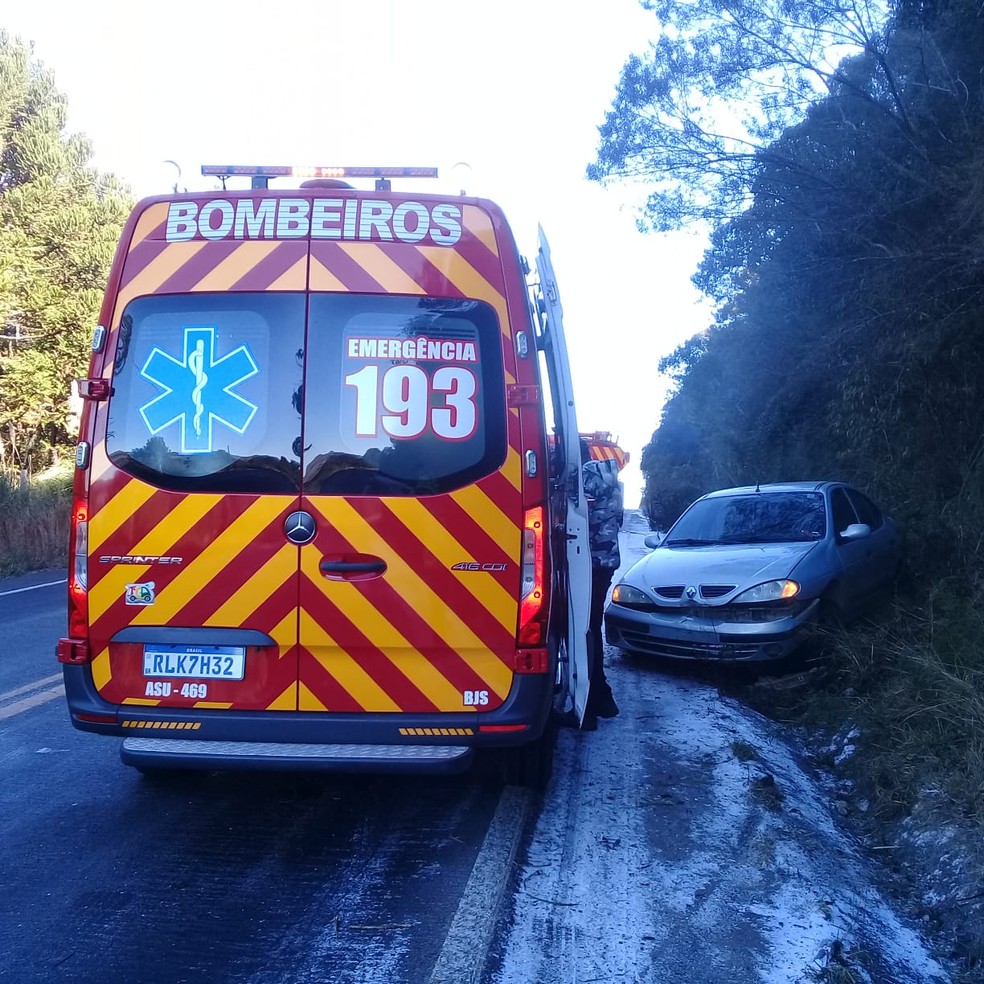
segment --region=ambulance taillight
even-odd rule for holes
[[[545,591],[545,550],[544,509],[538,506],[525,511],[523,535],[521,578],[521,599],[517,642],[520,647],[542,647],[546,645],[547,633],[547,609]],[[516,672],[541,672],[539,659],[531,661],[521,659],[522,653],[517,656]]]
[[[83,664],[92,661],[88,638],[87,560],[88,556],[88,507],[84,495],[76,494],[73,504],[72,521],[73,535],[70,542],[68,598],[68,637],[59,640],[57,646],[57,658],[60,663]]]

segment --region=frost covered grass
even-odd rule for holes
[[[37,481],[25,489],[7,475],[0,473],[0,576],[8,576],[34,570],[64,566],[66,562],[71,508],[71,479],[63,474]]]
[[[804,694],[800,713],[806,722],[851,720],[857,727],[857,752],[841,765],[862,787],[877,816],[890,820],[907,815],[928,788],[938,791],[938,799],[957,818],[984,827],[984,618],[979,599],[959,599],[938,590],[921,612],[898,607],[893,617],[837,637],[829,648],[829,675],[819,694]]]
[[[825,766],[848,783],[843,794],[845,809],[866,820],[874,841],[884,845],[883,858],[900,873],[927,920],[952,941],[952,951],[967,971],[964,980],[977,982],[984,962],[984,902],[979,881],[984,869],[984,677],[984,592],[958,593],[943,582],[934,587],[920,606],[898,600],[875,621],[821,638],[813,671],[796,688],[765,680],[741,694],[758,710],[828,736],[819,755]]]

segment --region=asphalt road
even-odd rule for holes
[[[441,780],[205,773],[158,785],[118,762],[118,739],[75,732],[68,722],[53,645],[64,629],[64,583],[50,572],[0,583],[0,980],[76,984],[225,984],[583,984],[588,981],[639,984],[787,984],[850,979],[867,984],[942,984],[950,979],[915,925],[888,894],[867,852],[831,811],[831,788],[792,735],[721,693],[710,681],[607,649],[609,676],[623,712],[593,732],[561,731],[552,781],[541,798],[494,782],[480,772]],[[628,514],[621,545],[625,564],[642,554],[642,517]]]
[[[0,930],[1,980],[113,984],[199,982],[418,982],[430,980],[435,966],[457,966],[447,947],[448,935],[503,792],[480,774],[436,780],[202,774],[159,786],[118,762],[118,739],[77,732],[70,726],[54,655],[54,642],[64,630],[64,585],[59,574],[0,581]],[[466,934],[456,945],[481,946]]]

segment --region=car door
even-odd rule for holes
[[[567,600],[567,647],[570,671],[566,683],[573,706],[579,719],[583,719],[588,695],[588,629],[591,593],[591,562],[588,534],[587,504],[584,494],[581,467],[580,442],[571,374],[563,325],[563,311],[546,235],[540,227],[536,263],[538,278],[537,305],[540,310],[540,320],[538,344],[545,357],[556,438],[557,479],[563,490],[562,527],[560,533],[564,538],[564,565],[561,575]]]
[[[842,535],[849,526],[862,522],[856,511],[845,487],[839,485],[831,490],[831,502],[836,552],[842,571],[839,593],[841,605],[847,613],[856,612],[863,604],[877,584],[878,572],[878,557],[875,547],[877,540],[870,534],[859,539],[843,540]]]

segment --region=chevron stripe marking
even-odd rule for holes
[[[505,299],[461,254],[441,247],[419,246],[420,252],[466,297],[482,300],[490,304],[496,310],[503,336],[511,341],[512,331]]]
[[[399,706],[366,671],[358,662],[338,646],[321,625],[302,607],[300,613],[300,634],[309,650],[328,675],[351,696],[364,711],[400,711]],[[330,661],[324,659],[324,654],[331,652]],[[319,706],[315,709],[327,709],[317,700]],[[310,699],[316,700],[309,690]]]
[[[90,591],[98,590],[97,586],[105,576],[117,566],[101,562],[99,558],[105,554],[121,556],[133,555],[133,550],[140,536],[150,529],[154,529],[166,521],[175,504],[175,497],[159,491],[126,517],[125,521],[105,540],[98,554],[90,553],[89,586]],[[177,572],[177,566],[173,571],[167,566],[156,570],[155,577],[159,580],[169,581]],[[96,516],[101,516],[102,510]]]
[[[308,259],[306,255],[299,259],[279,277],[270,283],[268,291],[301,290],[305,289],[308,272]]]
[[[483,644],[478,650],[459,644],[456,636],[426,651],[439,661],[442,672],[456,686],[456,693],[485,685],[502,700],[509,693],[513,675],[501,659],[514,648],[517,605],[493,574],[477,572],[462,574],[450,570],[454,563],[468,559],[469,555],[431,515],[426,521],[427,509],[410,506],[413,515],[407,524],[394,512],[392,528],[387,523],[387,539],[402,555],[415,557],[415,566],[427,573],[427,579],[448,607],[459,613]],[[384,607],[393,613],[407,634],[426,635],[428,630],[437,630],[430,620],[406,605],[404,616],[399,610],[404,607],[402,595],[397,595]],[[441,550],[445,553],[443,559],[435,555]]]
[[[330,517],[324,510],[325,503],[313,498],[311,502],[325,519],[333,524],[349,543],[358,543],[364,552],[384,557],[389,567],[389,582],[399,585],[399,592],[408,607],[416,611],[427,611],[427,622],[432,631],[447,640],[448,636],[454,639],[457,649],[484,649],[484,643],[420,574],[415,565],[407,561],[381,534],[376,524],[370,523],[346,500],[340,497],[330,500]],[[410,647],[409,641],[374,606],[371,611],[363,611],[359,618],[354,618],[347,609],[346,613],[357,625],[374,627],[377,631],[370,638],[379,647]],[[350,584],[337,583],[339,589],[352,588],[354,592],[340,591],[340,597],[351,597],[354,605],[368,604],[363,593]]]
[[[471,736],[476,733],[474,729],[464,728],[399,728],[398,733],[402,736],[424,737],[445,736]]]
[[[318,257],[311,255],[310,289],[320,291],[347,291],[348,287],[331,272]]]
[[[189,241],[170,245],[120,290],[113,315],[113,323],[118,324],[127,305],[134,297],[152,293],[178,269],[185,264],[193,260],[204,247],[210,244],[205,241]]]
[[[478,522],[491,538],[510,556],[514,556],[518,553],[521,534],[515,522],[502,512],[484,490],[477,485],[470,485],[449,494],[450,498]]]
[[[160,624],[169,622],[206,584],[221,590],[221,582],[214,584],[224,568],[230,563],[234,564],[245,543],[249,544],[260,530],[269,525],[284,510],[284,502],[278,497],[261,497],[255,501],[214,538],[170,583],[166,591],[159,595],[155,604],[140,611],[133,620],[133,624]],[[194,495],[186,497],[182,504],[199,499],[215,499],[219,496]],[[140,548],[149,553],[149,547],[142,543]]]
[[[98,511],[91,519],[89,525],[89,554],[91,558],[108,536],[119,528],[120,522],[114,523],[110,520],[124,520],[132,515],[145,503],[153,497],[156,491],[153,487],[134,479],[130,481],[105,504]]]
[[[396,293],[420,295],[425,293],[424,289],[377,245],[373,243],[343,243],[338,247],[368,273],[389,293]]]
[[[419,684],[419,680],[409,675],[404,667],[411,666],[408,653],[400,653],[398,661],[374,643],[364,631],[368,627],[353,620],[359,616],[335,603],[335,599],[326,595],[311,600],[316,607],[318,619],[331,625],[339,644],[337,650],[327,650],[332,659],[342,651],[354,660],[394,702],[398,709],[433,712],[439,708]],[[314,687],[317,683],[317,677],[308,677],[302,660],[301,677],[308,680]],[[349,692],[364,706],[365,702],[359,692]],[[310,592],[310,586],[302,580],[302,595]],[[302,636],[302,653],[306,648],[307,640]],[[302,601],[303,611],[311,612]]]
[[[285,543],[262,567],[248,578],[245,583],[209,616],[203,621],[206,626],[234,626],[243,625],[264,601],[288,581],[294,578],[297,572],[297,547]],[[296,635],[296,625],[290,625],[291,636]],[[275,639],[279,642],[288,637],[274,635]]]
[[[281,640],[279,658],[283,659],[291,647],[297,644],[298,622],[299,615],[295,605],[270,632],[271,636],[276,640]]]
[[[425,657],[367,597],[357,584],[338,582],[332,584],[335,601],[352,623],[360,627],[372,644],[380,651],[440,709],[458,709],[461,704],[461,692]],[[364,519],[343,499],[332,500],[331,519],[350,542],[358,542],[369,552],[386,556],[393,581],[400,585],[400,595],[410,610],[428,611],[427,625],[443,639],[451,631],[457,644],[453,649],[485,650],[486,646],[418,573],[378,535],[376,529]]]
[[[149,240],[163,237],[152,237],[153,233],[161,229],[167,222],[168,204],[162,203],[147,208],[141,215],[134,230],[128,252],[132,251],[135,246]]]
[[[426,547],[449,572],[453,564],[461,562],[473,562],[477,560],[436,516],[419,501],[411,498],[394,498],[383,501],[386,506]],[[510,636],[514,635],[517,616],[517,601],[501,584],[491,577],[458,576],[462,585],[483,607]]]
[[[240,244],[230,255],[226,257],[195,284],[194,291],[218,291],[227,290],[277,249],[281,245],[277,240],[271,241],[251,241]]]
[[[487,213],[483,210],[471,205],[467,205],[463,207],[462,222],[465,229],[481,241],[495,257],[499,257],[498,246],[494,229]]]
[[[285,690],[266,707],[266,710],[275,711],[293,711],[297,709],[298,705],[298,685],[296,681],[290,684]]]
[[[110,682],[112,678],[112,669],[108,647],[97,654],[90,665],[94,685],[97,691],[102,691]]]
[[[501,474],[506,478],[516,491],[521,491],[522,481],[522,465],[519,451],[510,443],[507,453],[506,460],[503,466],[500,470]]]
[[[491,685],[499,697],[505,696],[512,680],[500,657],[514,648],[515,603],[511,631],[496,621],[464,588],[459,578],[440,562],[422,542],[393,515],[386,523],[374,515],[366,515],[367,521],[383,530],[389,548],[404,557],[413,557],[413,568],[431,587],[447,609],[455,612],[468,627],[472,635],[480,640],[481,648],[476,648],[454,631],[457,627],[434,623],[438,616],[430,608],[420,612],[408,602],[402,581],[393,568],[389,576],[365,586],[367,599],[378,609],[387,612],[391,622],[398,625],[412,647],[423,654],[454,687],[456,693]],[[373,509],[357,501],[356,508]],[[518,565],[514,565],[514,579],[518,574]]]
[[[183,497],[168,514],[164,520],[151,529],[145,537],[134,546],[134,555],[166,555],[179,538],[197,525],[202,519],[220,500],[220,496],[203,494]],[[136,582],[148,571],[148,565],[120,565],[114,567],[89,590],[90,625],[97,622],[113,603],[122,598],[127,583]],[[161,613],[160,597],[155,605],[138,612],[133,620],[133,624],[148,623],[157,624],[166,618]],[[171,586],[180,578],[179,574],[171,582]],[[98,515],[103,515],[106,511],[105,506]]]
[[[308,250],[303,242],[289,241],[285,242],[281,241],[266,257],[260,260],[229,287],[234,291],[270,291],[274,282],[282,282],[282,290],[301,291],[305,289],[307,280],[307,262]],[[285,282],[285,277],[292,270],[295,278]]]
[[[382,292],[382,285],[337,242],[311,242],[311,258],[320,264],[342,283],[342,290],[354,292],[377,293]]]

